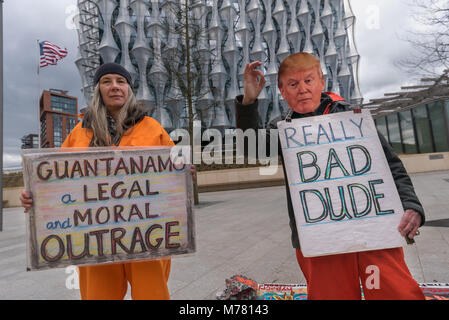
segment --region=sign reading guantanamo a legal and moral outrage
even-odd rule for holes
[[[24,150],[23,155],[25,187],[33,196],[33,207],[27,218],[28,242],[28,270],[35,270],[60,267],[71,265],[87,265],[135,260],[144,260],[195,252],[192,201],[192,183],[189,165],[178,158],[174,159],[169,147],[121,147],[119,148],[95,148],[45,149]]]
[[[302,252],[307,257],[398,247],[405,245],[405,241],[397,229],[403,214],[403,208],[371,114],[364,110],[360,113],[346,112],[301,119],[294,119],[290,122],[282,121],[278,123],[279,133],[289,186]]]

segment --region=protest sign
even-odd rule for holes
[[[88,265],[150,259],[195,252],[192,201],[192,180],[189,165],[170,156],[171,147],[121,147],[114,148],[31,149],[23,151],[25,189],[33,196],[33,207],[27,216],[28,244],[28,270],[35,270],[62,267],[69,265]]]
[[[397,229],[403,214],[403,208],[371,115],[366,109],[359,113],[346,112],[300,119],[294,119],[290,122],[282,121],[278,123],[279,133],[293,208],[302,252],[307,257],[398,247],[405,245],[405,241]]]

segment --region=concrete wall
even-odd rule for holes
[[[408,173],[418,173],[436,171],[442,171],[449,170],[449,152],[445,152],[443,153],[417,154],[411,155],[401,155],[400,157]]]
[[[261,175],[258,168],[253,168],[233,169],[213,171],[198,172],[198,182],[199,192],[206,192],[252,188],[282,185],[284,184],[284,178],[282,166],[278,166],[277,172],[272,175]],[[408,173],[419,173],[435,171],[444,171],[449,170],[449,152],[444,153],[421,154],[411,155],[401,155],[400,157]],[[15,207],[20,206],[19,196],[23,186],[16,188],[3,188],[3,200],[8,202],[4,203],[4,207]]]
[[[16,207],[21,206],[21,202],[20,202],[19,198],[21,191],[25,188],[21,187],[16,187],[14,188],[3,188],[3,207],[7,208],[10,207]]]

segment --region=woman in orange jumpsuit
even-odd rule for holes
[[[61,147],[91,147],[114,146],[173,146],[174,144],[167,133],[156,120],[145,115],[143,107],[138,104],[130,86],[131,76],[123,67],[114,63],[109,63],[101,66],[97,71],[94,78],[95,89],[93,98],[83,120],[72,130]],[[131,295],[133,299],[169,299],[169,292],[167,286],[170,270],[171,259],[163,259],[149,261],[112,264],[79,267],[79,277],[81,298],[86,300],[93,299],[123,299],[126,293],[129,281],[131,288]],[[32,197],[22,190],[21,200],[26,212],[32,206]]]

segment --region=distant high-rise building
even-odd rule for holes
[[[22,144],[21,148],[23,149],[26,149],[39,148],[39,139],[38,134],[29,134],[27,135],[22,137],[21,142],[22,140]]]
[[[305,51],[320,57],[322,70],[326,77],[326,90],[342,95],[348,102],[359,105],[363,101],[358,82],[359,55],[356,48],[354,36],[355,18],[349,0],[125,0],[78,0],[79,13],[79,56],[76,63],[81,75],[85,100],[90,101],[93,92],[92,78],[100,63],[115,62],[120,63],[132,74],[133,86],[138,100],[145,101],[151,108],[150,114],[168,130],[187,126],[185,118],[188,114],[185,101],[179,94],[182,90],[174,73],[186,74],[185,55],[173,61],[173,52],[184,48],[183,36],[166,30],[173,30],[182,23],[173,9],[189,1],[191,22],[200,30],[201,37],[194,38],[192,30],[192,49],[199,58],[193,67],[195,94],[195,107],[193,111],[202,121],[203,126],[221,129],[235,126],[234,99],[237,94],[243,93],[243,71],[247,62],[261,60],[267,80],[266,88],[259,97],[259,114],[263,125],[288,110],[288,106],[281,96],[277,87],[277,72],[280,62],[291,53]]]
[[[40,146],[43,148],[47,148],[60,147],[67,136],[77,123],[78,121],[78,102],[76,97],[69,96],[66,91],[54,89],[44,90],[40,99],[40,111],[41,133],[41,139]]]

